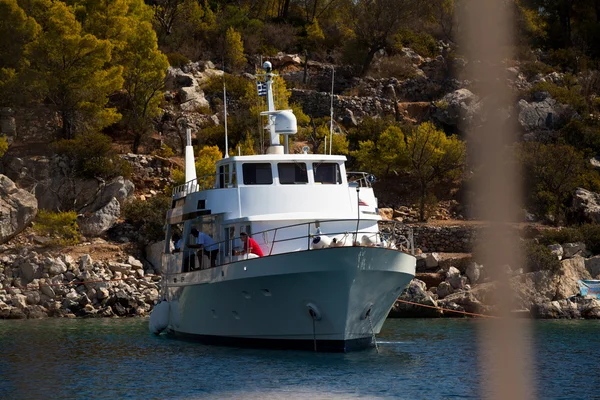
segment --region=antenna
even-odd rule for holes
[[[325,136],[324,139],[324,153],[326,156],[327,152],[327,136]]]
[[[228,158],[229,157],[228,150],[228,141],[227,120],[227,101],[226,90],[225,79],[225,75],[223,75],[223,86],[224,108],[224,119],[225,141],[225,153],[224,158]]]
[[[334,91],[334,81],[335,71],[333,65],[332,67],[332,74],[331,95],[330,116],[330,132],[329,151],[329,155],[333,154],[332,153],[332,148],[333,128],[333,98],[334,94],[333,89]]]

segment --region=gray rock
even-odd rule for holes
[[[81,256],[79,266],[80,270],[85,271],[92,269],[93,265],[93,261],[90,255],[89,254],[85,254]]]
[[[587,259],[585,259],[584,264],[585,262],[585,267],[590,274],[591,278],[594,279],[600,279],[600,255],[598,255]]]
[[[449,266],[446,272],[446,277],[448,278],[456,276],[460,276],[460,271],[456,268],[452,266]]]
[[[451,285],[454,290],[461,290],[465,289],[465,286],[467,282],[467,277],[456,275],[454,275],[447,278],[447,282]]]
[[[578,243],[566,243],[562,245],[563,253],[563,259],[567,259],[572,258],[576,255],[581,255],[585,253],[586,248],[585,244],[581,242],[576,242]]]
[[[600,196],[598,193],[592,192],[582,188],[578,188],[573,196],[572,212],[579,217],[580,220],[591,222],[600,223]]]
[[[145,259],[153,266],[155,270],[165,272],[162,268],[162,256],[164,253],[165,245],[165,241],[164,240],[147,245],[145,249]]]
[[[558,260],[562,260],[564,252],[562,246],[558,244],[551,244],[553,245],[548,245],[549,250],[550,248],[551,253],[557,256]]]
[[[41,292],[45,295],[52,299],[54,299],[56,296],[55,292],[52,287],[46,284],[41,284],[40,287]]]
[[[442,282],[438,285],[437,290],[437,294],[439,299],[442,299],[451,294],[454,292],[453,288],[451,284],[447,282]]]
[[[465,273],[468,278],[470,283],[473,284],[477,283],[479,281],[481,274],[481,265],[478,264],[474,262],[470,262],[467,267]]]
[[[530,103],[523,99],[519,101],[517,106],[518,110],[518,121],[524,131],[528,132],[540,130],[554,130],[560,128],[568,120],[577,116],[570,106],[564,105],[559,103],[550,97],[546,97],[541,101]]]
[[[436,108],[432,115],[433,119],[443,124],[451,126],[469,126],[480,111],[481,105],[477,96],[467,89],[459,89],[447,94],[443,98],[436,102]]]
[[[439,254],[437,253],[431,253],[426,256],[425,260],[425,264],[427,268],[434,268],[438,266],[441,258]]]
[[[6,242],[19,233],[23,231],[36,216],[38,208],[38,203],[35,196],[24,190],[17,188],[14,182],[4,175],[0,175],[0,244]]]
[[[82,233],[87,236],[92,236],[90,237],[98,236],[103,234],[116,224],[120,216],[120,205],[117,199],[113,197],[111,201],[102,208],[94,212],[89,215],[85,215],[79,218],[78,219],[78,224]]]
[[[20,275],[24,282],[24,283],[28,283],[32,282],[36,278],[40,278],[42,270],[38,265],[28,261],[27,261],[20,265]]]
[[[135,268],[143,268],[143,263],[132,256],[129,256],[128,259],[128,264]]]

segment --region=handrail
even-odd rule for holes
[[[372,237],[374,236],[379,238],[375,247],[383,247],[396,249],[400,251],[406,252],[414,255],[414,246],[412,232],[412,228],[396,221],[377,221],[379,226],[377,231],[367,230],[360,230],[326,231],[326,223],[337,223],[350,222],[354,223],[357,219],[334,219],[330,220],[318,220],[288,225],[257,232],[250,234],[250,238],[263,234],[273,232],[273,238],[270,244],[270,248],[265,257],[272,256],[276,243],[281,243],[304,239],[307,238],[306,247],[299,250],[287,251],[278,254],[284,254],[298,251],[315,250],[311,248],[312,238],[319,236],[329,236],[344,235],[345,238],[351,235],[358,239],[359,234],[366,234]],[[241,238],[238,236],[217,242],[209,247],[216,246],[219,250],[219,259],[222,265],[225,257],[233,255],[232,248],[229,249],[229,254],[225,254],[226,243],[231,243]],[[296,227],[307,226],[307,234],[277,239],[278,231]],[[318,225],[322,232],[319,234],[311,233],[311,228],[313,224]],[[364,246],[357,241],[352,240],[351,246],[358,247],[370,247],[374,245]],[[400,232],[399,226],[408,230],[408,236]],[[187,248],[186,251],[191,250],[195,251],[195,248]]]
[[[375,181],[375,177],[371,174],[366,172],[348,171],[346,173],[348,184],[350,186],[354,186],[370,188],[372,187],[372,183]]]

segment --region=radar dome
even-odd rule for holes
[[[277,113],[275,117],[275,134],[297,134],[297,121],[295,116],[292,111],[285,110]]]

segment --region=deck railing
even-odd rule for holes
[[[262,248],[265,257],[302,251],[318,251],[312,241],[317,237],[325,236],[338,239],[337,244],[331,244],[324,247],[380,247],[398,250],[410,254],[414,254],[414,242],[411,228],[395,221],[379,221],[379,226],[377,231],[365,229],[351,229],[347,230],[336,228],[332,225],[346,224],[356,226],[357,221],[352,219],[346,220],[337,220],[315,221],[293,224],[253,233],[249,237],[258,238],[262,237],[263,244]],[[235,250],[243,250],[239,248],[234,248],[233,244],[242,240],[237,236],[208,246],[218,248],[217,258],[215,264],[203,251],[202,256],[197,258],[200,265],[196,265],[196,248],[184,248],[184,272],[196,269],[207,269],[214,265],[220,265],[249,258],[245,256],[235,255]],[[282,249],[282,244],[295,242],[294,248]],[[307,232],[302,234],[285,235],[285,230],[292,230],[296,232]]]

